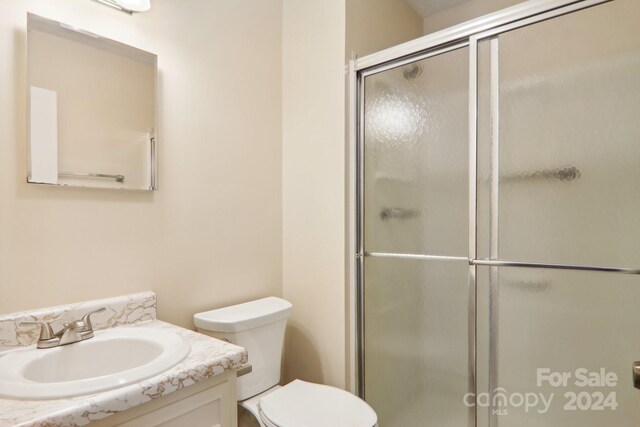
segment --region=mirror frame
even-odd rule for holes
[[[45,185],[67,187],[99,189],[137,191],[158,191],[158,151],[157,147],[158,141],[158,56],[152,53],[80,28],[28,12],[27,21],[26,89],[27,149],[27,183]],[[29,63],[30,57],[28,49],[30,33],[36,26],[50,28],[53,34],[57,32],[72,40],[91,40],[91,45],[111,51],[123,52],[127,51],[130,55],[149,58],[154,67],[154,80],[153,84],[154,98],[153,112],[154,116],[153,125],[153,131],[150,140],[149,188],[124,188],[69,184],[53,183],[33,181],[31,177],[31,161],[32,151],[30,117],[31,107],[30,84],[31,80]],[[98,173],[81,173],[83,177],[118,179],[122,175],[106,175]]]

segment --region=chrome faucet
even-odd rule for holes
[[[81,320],[76,320],[63,324],[63,328],[55,334],[50,323],[45,321],[22,321],[19,326],[26,325],[40,325],[40,335],[37,344],[37,348],[43,349],[61,346],[89,339],[95,336],[91,322],[91,315],[106,310],[103,306],[102,308],[92,311],[84,315]]]

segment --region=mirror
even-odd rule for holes
[[[28,114],[29,154],[28,183],[138,190],[156,190],[157,158],[156,121],[156,92],[157,56],[141,50],[58,22],[28,13]]]

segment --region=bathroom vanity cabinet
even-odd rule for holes
[[[224,373],[191,385],[128,410],[91,423],[90,427],[111,427],[115,426],[126,427],[153,427],[157,426],[170,427],[237,427],[236,370],[231,370]]]
[[[237,375],[251,371],[246,350],[239,346],[161,321],[156,319],[156,296],[152,291],[136,294],[9,314],[0,316],[0,337],[20,337],[2,358],[3,363],[10,359],[11,364],[0,371],[0,426],[30,425],[49,426],[144,426],[237,427]],[[82,317],[91,312],[95,336],[59,349],[37,349],[38,334],[19,326],[26,319],[61,323]],[[31,362],[33,357],[46,362],[47,366],[56,366],[59,382],[46,381],[49,377],[23,377],[21,373],[30,371],[19,368]],[[71,354],[75,357],[60,357],[61,351],[64,355]],[[176,354],[182,358],[176,362]]]

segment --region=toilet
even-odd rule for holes
[[[377,427],[377,416],[373,409],[363,400],[348,392],[334,387],[297,380],[283,386],[279,386],[285,327],[292,308],[291,302],[275,297],[268,297],[262,299],[196,314],[193,319],[198,332],[231,342],[247,349],[252,372],[237,378],[237,399],[240,405],[251,413],[262,427]]]

